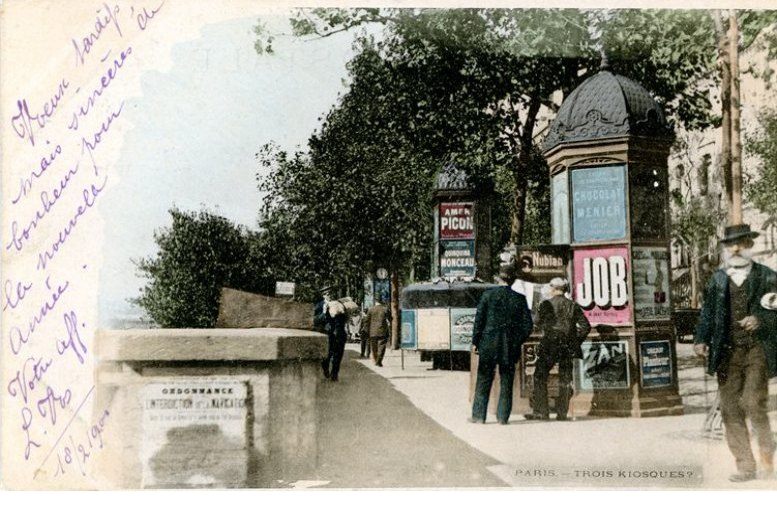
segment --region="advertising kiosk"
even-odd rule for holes
[[[469,355],[476,307],[482,292],[494,285],[483,281],[492,279],[490,230],[491,214],[488,190],[476,189],[471,179],[450,160],[443,167],[436,177],[434,216],[434,241],[432,257],[432,281],[413,284],[403,289],[400,297],[401,315],[401,349],[420,352],[422,361],[433,361],[433,368],[469,370]]]
[[[674,136],[660,106],[643,86],[605,68],[587,79],[565,99],[542,147],[551,172],[552,243],[570,245],[572,298],[581,305],[593,328],[583,347],[584,359],[577,364],[572,406],[577,415],[625,416],[647,416],[682,414],[682,405],[678,390],[675,343],[669,286],[670,230],[667,159]]]

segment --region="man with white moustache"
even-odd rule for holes
[[[728,445],[736,461],[737,472],[728,478],[735,483],[756,479],[757,465],[751,448],[750,437],[746,421],[749,417],[759,445],[761,473],[766,477],[774,477],[774,464],[775,443],[768,416],[768,379],[777,375],[777,313],[772,302],[777,291],[777,272],[752,260],[754,240],[759,235],[745,223],[726,227],[724,237],[721,241],[723,266],[712,275],[704,293],[703,305],[695,337],[694,351],[699,356],[706,357],[708,374],[717,374],[720,397],[720,406]]]

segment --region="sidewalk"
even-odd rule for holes
[[[357,361],[348,360],[349,356],[358,358],[358,353],[349,349],[343,362],[337,383],[322,379],[319,383],[316,406],[318,411],[318,467],[314,478],[294,483],[295,487],[360,488],[485,488],[507,486],[490,470],[499,466],[499,462],[462,441],[418,409],[388,381]]]
[[[692,354],[690,345],[678,345],[678,362],[679,377],[686,414],[681,416],[650,418],[581,418],[568,423],[527,421],[514,413],[508,426],[499,425],[491,416],[485,426],[466,422],[470,412],[468,397],[469,376],[467,372],[431,371],[431,363],[421,362],[417,353],[406,353],[404,371],[400,366],[400,351],[388,351],[383,368],[375,367],[371,361],[357,359],[351,363],[358,363],[386,379],[416,407],[459,439],[498,462],[487,468],[511,487],[641,488],[734,488],[777,489],[776,480],[759,480],[737,485],[730,483],[727,478],[734,471],[734,463],[724,441],[705,438],[702,432],[707,406],[714,399],[716,388],[714,378],[704,376],[704,371]],[[772,411],[772,425],[777,427],[777,415]],[[385,415],[392,415],[391,409],[385,408]],[[777,390],[772,384],[773,395]]]

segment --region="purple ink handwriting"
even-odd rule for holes
[[[50,421],[51,426],[55,426],[57,422],[57,413],[68,406],[72,398],[72,394],[70,388],[66,389],[60,395],[50,384],[46,389],[46,395],[41,399],[37,401],[37,410],[41,417]]]
[[[11,223],[11,233],[8,244],[4,247],[8,250],[12,248],[17,251],[22,250],[26,241],[28,241],[40,222],[49,214],[62,196],[71,180],[78,173],[78,162],[74,167],[70,168],[55,187],[49,192],[44,190],[40,194],[40,199],[41,205],[36,211],[33,217],[25,223],[24,227],[20,229],[18,221],[14,219]]]
[[[11,200],[12,204],[16,204],[23,196],[26,197],[33,187],[34,181],[41,178],[45,172],[53,163],[56,158],[62,151],[61,145],[57,144],[53,151],[46,157],[42,157],[39,164],[35,164],[39,167],[39,170],[31,169],[29,178],[20,177],[19,182],[19,190],[14,198]]]
[[[70,433],[65,443],[57,452],[57,462],[54,477],[66,474],[68,470],[75,465],[82,476],[86,476],[85,467],[94,453],[104,447],[103,439],[102,435],[105,429],[109,415],[108,409],[103,411],[98,420],[88,428],[75,434]]]
[[[59,105],[69,85],[66,79],[62,79],[59,84],[54,94],[49,101],[45,102],[38,112],[31,112],[29,102],[25,99],[17,100],[17,105],[18,113],[11,118],[11,124],[14,131],[19,138],[29,140],[33,147],[35,144],[35,126],[41,131],[51,119]]]
[[[149,12],[144,6],[142,9],[137,15],[136,19],[139,28],[144,31],[149,23],[161,9],[165,3],[164,0],[155,8]],[[132,14],[134,14],[134,6],[132,9]]]
[[[75,312],[72,310],[64,314],[64,321],[67,337],[65,340],[56,340],[57,353],[61,356],[70,351],[74,353],[80,364],[84,364],[84,355],[88,352],[87,347],[81,338],[79,332],[79,321]],[[80,323],[81,327],[85,327],[85,323]]]
[[[50,312],[56,307],[58,302],[69,286],[70,282],[66,281],[52,289],[50,285],[50,277],[47,277],[45,284],[49,292],[47,298],[32,317],[28,321],[24,327],[14,326],[10,327],[9,340],[10,348],[14,355],[18,355],[23,347],[29,340]]]
[[[49,357],[49,359],[29,357],[25,362],[21,371],[17,371],[16,376],[8,383],[7,390],[10,396],[15,397],[20,394],[25,405],[29,403],[29,393],[35,390],[37,385],[45,374],[53,362]]]
[[[0,233],[5,240],[4,251],[11,257],[11,267],[2,280],[2,314],[8,324],[2,340],[7,347],[5,389],[14,409],[12,427],[17,430],[24,460],[39,463],[35,476],[47,465],[59,476],[77,469],[85,476],[89,460],[104,446],[103,435],[110,414],[105,409],[86,427],[75,421],[87,401],[93,396],[94,386],[84,395],[92,375],[72,372],[86,367],[91,348],[88,324],[78,316],[84,314],[73,299],[78,286],[92,286],[79,281],[79,275],[88,274],[86,266],[71,268],[71,261],[78,258],[94,209],[110,181],[100,159],[115,135],[125,106],[118,93],[135,63],[132,59],[143,40],[132,40],[143,32],[150,33],[165,4],[165,0],[146,0],[147,7],[139,0],[134,7],[120,7],[115,0],[96,0],[93,12],[49,55],[52,60],[63,57],[60,75],[40,81],[44,97],[32,96],[31,87],[18,87],[4,123],[21,142],[13,154],[14,160],[8,195],[11,204]],[[37,267],[22,262],[29,258]]]
[[[18,281],[14,283],[14,282],[7,278],[3,286],[3,300],[2,311],[5,311],[9,309],[15,309],[22,301],[33,286],[32,282],[27,283]]]
[[[98,131],[93,134],[91,141],[82,137],[81,145],[82,147],[81,153],[87,152],[89,155],[92,162],[95,175],[99,175],[93,152],[104,139],[104,135],[108,133],[114,120],[120,116],[124,103],[122,102],[117,111],[111,111],[107,118],[101,125]]]
[[[82,196],[84,202],[78,206],[75,213],[58,233],[57,239],[52,243],[43,252],[39,253],[36,269],[41,270],[46,268],[52,259],[56,257],[63,245],[68,241],[80,218],[90,211],[95,204],[99,196],[104,189],[107,183],[108,176],[104,175],[101,185],[91,184],[91,188],[84,188]]]
[[[128,47],[120,53],[119,57],[115,59],[104,75],[100,79],[100,83],[87,98],[86,102],[78,107],[78,109],[72,113],[72,117],[68,128],[72,130],[77,130],[79,126],[79,119],[87,116],[94,107],[96,102],[110,86],[113,80],[124,65],[126,60],[132,52],[132,48]]]
[[[121,10],[117,4],[110,8],[106,2],[97,11],[94,23],[94,30],[77,40],[73,37],[72,42],[76,56],[76,65],[83,65],[87,57],[93,49],[105,30],[110,27],[114,27],[120,37],[123,36],[117,16]]]

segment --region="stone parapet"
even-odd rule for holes
[[[105,432],[106,451],[98,468],[105,485],[115,488],[256,487],[270,487],[279,482],[304,478],[315,469],[317,457],[317,435],[315,399],[321,359],[326,355],[327,341],[326,335],[300,330],[262,328],[258,329],[193,329],[101,330],[97,336],[96,394],[94,416],[109,415],[112,429]]]

